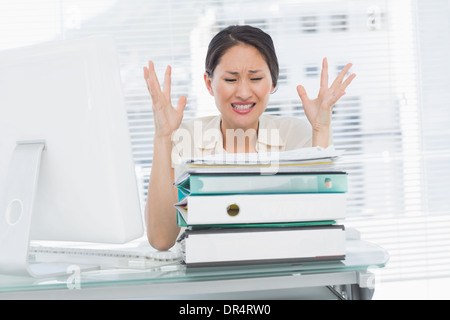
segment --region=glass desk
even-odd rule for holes
[[[372,297],[375,282],[373,270],[384,267],[389,259],[388,253],[377,245],[361,240],[347,240],[347,252],[345,261],[262,265],[231,267],[189,268],[177,262],[167,265],[146,269],[125,269],[113,268],[79,272],[73,270],[64,276],[40,279],[5,275],[0,275],[0,299],[140,299],[144,298],[155,299],[258,299],[325,298],[368,299]]]

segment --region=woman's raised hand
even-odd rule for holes
[[[331,121],[332,110],[335,103],[345,94],[345,90],[355,77],[356,75],[352,74],[344,80],[345,75],[347,74],[352,65],[351,63],[347,64],[338,75],[330,87],[328,87],[328,67],[327,58],[323,59],[320,85],[320,89],[317,98],[312,100],[308,98],[305,88],[301,85],[297,86],[297,92],[302,102],[304,111],[307,118],[313,128],[313,133],[329,132]]]
[[[156,75],[153,62],[149,60],[148,67],[143,67],[145,80],[152,100],[152,104],[155,127],[155,136],[168,136],[170,137],[173,132],[178,129],[181,123],[187,100],[185,96],[180,96],[176,109],[172,106],[171,97],[171,66],[167,67],[164,78],[163,88],[162,90]]]

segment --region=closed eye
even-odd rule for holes
[[[262,77],[258,77],[260,78],[251,78],[252,81],[257,81],[262,80]]]
[[[227,82],[234,82],[237,80],[235,79],[223,79]]]

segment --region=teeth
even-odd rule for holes
[[[233,108],[240,110],[244,110],[249,109],[254,106],[254,104],[240,105],[232,104]]]

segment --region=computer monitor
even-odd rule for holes
[[[28,245],[30,240],[80,241],[110,243],[123,243],[142,236],[144,232],[139,196],[128,129],[116,47],[113,38],[108,36],[98,36],[66,41],[59,41],[0,52],[0,273],[20,273],[27,268]]]

